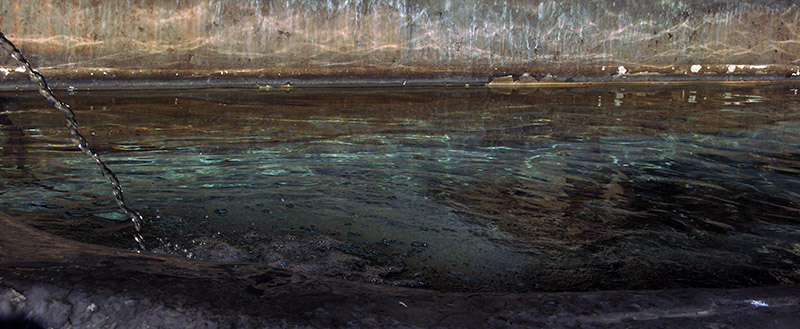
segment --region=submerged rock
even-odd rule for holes
[[[298,328],[302,327],[349,328],[403,327],[414,328],[441,327],[600,327],[631,326],[643,328],[654,327],[721,326],[756,327],[770,322],[770,328],[793,328],[800,320],[800,285],[726,290],[718,289],[685,289],[650,291],[612,291],[577,293],[441,293],[433,291],[373,285],[311,276],[261,265],[244,263],[213,263],[152,254],[140,254],[70,241],[43,233],[0,214],[0,251],[0,326],[24,325],[28,328],[230,328]]]

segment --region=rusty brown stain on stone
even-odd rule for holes
[[[515,1],[490,4],[478,0],[458,1],[395,0],[310,2],[301,0],[228,2],[216,0],[189,2],[133,1],[70,1],[56,2],[11,0],[3,2],[0,28],[40,67],[59,69],[109,68],[124,70],[151,70],[184,71],[199,75],[229,70],[285,76],[312,75],[344,76],[348,75],[479,74],[489,77],[525,73],[613,76],[617,66],[648,68],[637,72],[676,74],[674,66],[771,65],[770,69],[756,74],[788,74],[799,65],[800,40],[794,31],[800,30],[800,7],[790,3],[731,3],[723,1],[664,1],[658,4],[629,1],[602,1],[589,4],[578,1]],[[727,74],[724,67],[704,74]]]

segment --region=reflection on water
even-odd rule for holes
[[[678,287],[727,287],[800,282],[800,195],[796,187],[800,179],[800,100],[790,86],[740,87],[691,86],[687,87],[612,87],[524,90],[505,93],[481,89],[392,90],[322,90],[282,92],[219,90],[117,94],[81,93],[65,97],[77,112],[91,143],[119,173],[130,199],[150,221],[145,234],[158,252],[210,260],[257,262],[304,272],[363,281],[446,290],[495,291],[627,289]],[[34,94],[2,94],[3,160],[0,207],[7,213],[35,227],[76,240],[114,247],[132,248],[125,219],[105,197],[106,183],[69,143],[59,116]]]
[[[25,136],[22,130],[14,124],[6,114],[0,112],[0,128],[1,126],[6,140],[3,146],[3,168],[12,168],[21,170],[25,170],[26,151],[27,149],[24,144],[24,138]],[[4,102],[2,99],[0,102]]]

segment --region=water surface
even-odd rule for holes
[[[75,110],[85,136],[123,181],[128,202],[148,219],[143,233],[154,252],[215,261],[257,262],[307,273],[368,282],[454,291],[569,291],[695,287],[736,287],[800,282],[800,127],[800,99],[793,85],[729,87],[708,85],[671,87],[617,86],[513,91],[455,88],[446,89],[226,90],[98,92],[62,93]],[[35,93],[1,93],[2,154],[0,210],[34,227],[75,240],[117,248],[133,248],[132,228],[110,198],[110,186],[91,163],[69,143],[62,116]]]

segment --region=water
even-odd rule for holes
[[[737,287],[800,282],[800,189],[800,100],[794,85],[732,87],[706,84],[679,86],[604,86],[566,89],[494,90],[482,88],[293,90],[289,91],[231,90],[93,92],[58,93],[76,110],[88,140],[118,173],[132,202],[146,218],[145,236],[154,252],[206,260],[262,263],[306,273],[358,281],[450,291],[572,291],[690,287]],[[0,94],[3,151],[0,210],[36,228],[74,240],[115,248],[134,248],[127,219],[106,196],[104,180],[68,140],[68,135],[55,111],[34,93]]]
[[[118,178],[99,156],[91,150],[84,136],[80,133],[75,115],[69,106],[58,98],[49,87],[44,77],[37,71],[33,68],[18,48],[0,32],[0,45],[20,66],[28,76],[30,80],[36,84],[41,95],[50,102],[52,103],[55,108],[62,112],[65,116],[66,125],[69,130],[73,144],[97,164],[100,169],[103,176],[109,179],[112,186],[112,193],[115,201],[120,209],[132,222],[136,230],[134,234],[134,238],[141,248],[145,249],[144,241],[139,232],[141,229],[142,216],[125,204],[124,199],[123,190]],[[67,89],[71,92],[75,89],[71,87]]]

